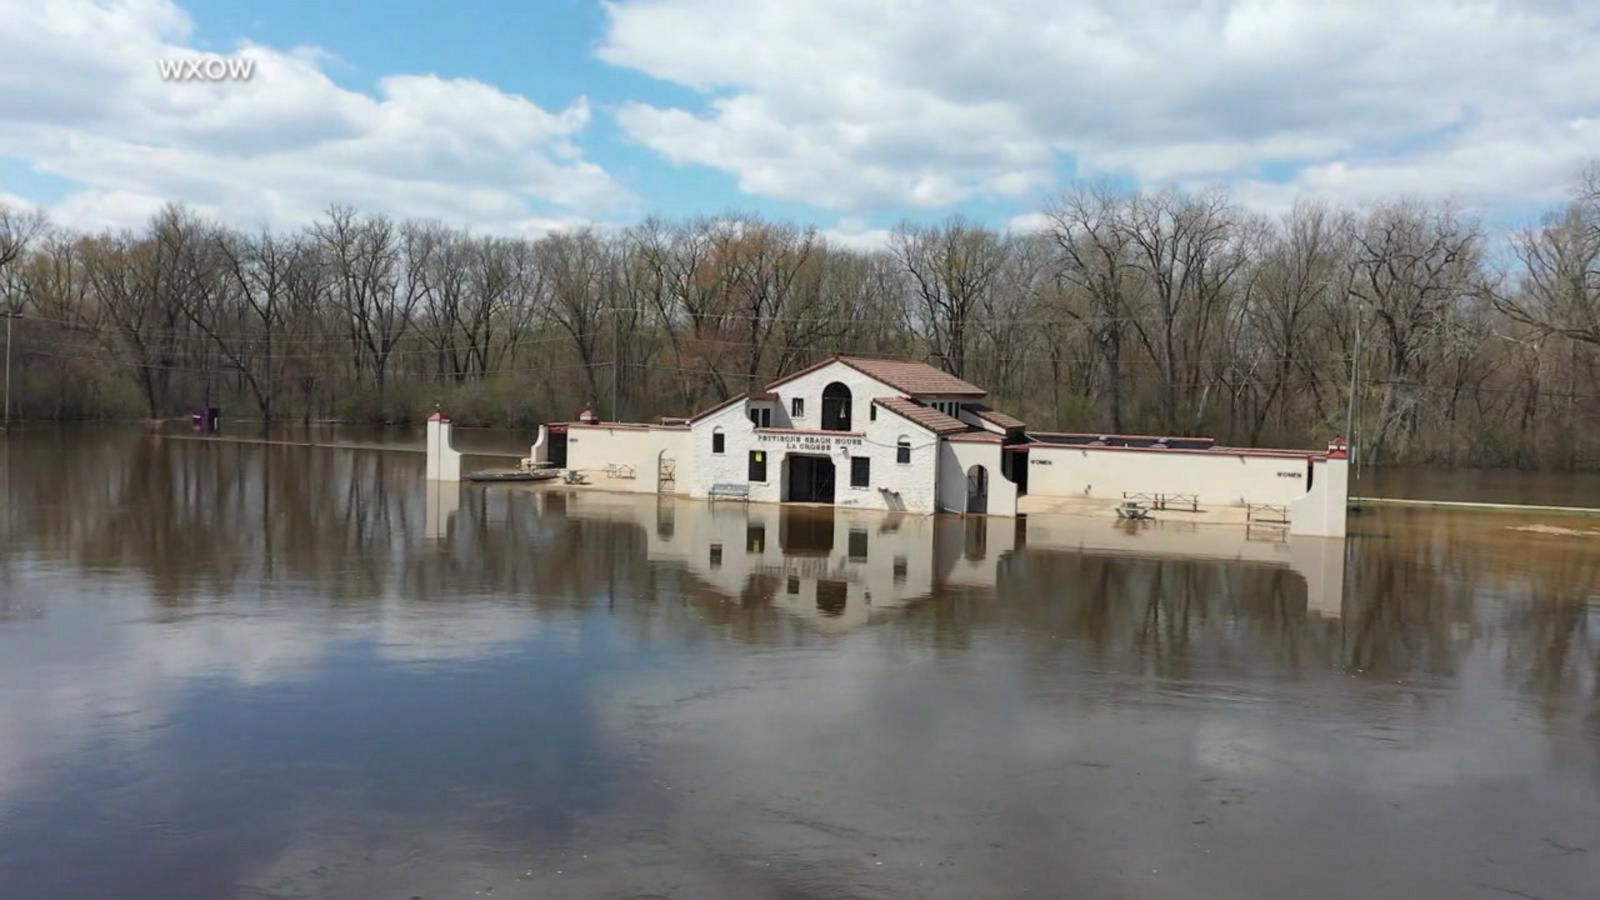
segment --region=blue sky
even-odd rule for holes
[[[1241,206],[1271,215],[1306,197],[1358,207],[1396,196],[1450,200],[1493,223],[1517,223],[1560,201],[1583,167],[1600,155],[1600,5],[1559,2],[1496,3],[1425,0],[1403,5],[1362,0],[1320,6],[1283,0],[995,0],[991,3],[671,0],[337,3],[188,0],[0,0],[0,202],[43,207],[58,222],[84,228],[131,226],[173,199],[237,224],[298,225],[333,203],[511,233],[628,223],[645,216],[747,211],[809,223],[840,240],[871,246],[901,219],[930,220],[957,212],[1000,227],[1035,227],[1051,196],[1083,178],[1147,188],[1228,185]],[[254,58],[257,70],[247,83],[175,83],[158,78],[156,60],[204,54]]]

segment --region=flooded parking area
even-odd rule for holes
[[[1231,526],[1037,517],[1021,520],[897,515],[496,486],[426,486],[420,453],[154,439],[137,434],[64,430],[14,433],[0,451],[0,896],[25,898],[582,897],[1592,897],[1600,880],[1600,518],[1522,518],[1401,508],[1364,511],[1344,543]]]

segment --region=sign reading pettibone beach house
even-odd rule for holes
[[[828,452],[837,447],[862,446],[863,438],[854,436],[837,436],[820,434],[766,433],[757,431],[757,442],[781,444],[784,450],[803,452]]]

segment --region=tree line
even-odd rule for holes
[[[515,239],[336,207],[298,231],[241,231],[174,204],[139,229],[88,234],[52,227],[41,215],[0,207],[0,302],[14,314],[14,416],[38,420],[169,418],[201,405],[221,405],[233,420],[408,422],[441,405],[465,423],[522,427],[592,408],[608,419],[682,415],[834,353],[923,360],[990,389],[993,403],[1041,429],[1213,435],[1226,443],[1316,446],[1352,421],[1367,461],[1574,467],[1600,464],[1600,168],[1579,179],[1569,200],[1514,234],[1493,233],[1449,204],[1396,200],[1356,209],[1303,201],[1278,218],[1248,212],[1225,191],[1132,191],[1082,184],[1051,200],[1037,232],[1000,231],[960,218],[898,227],[883,250],[852,250],[798,225],[733,214]]]

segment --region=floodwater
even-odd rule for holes
[[[1403,466],[1365,470],[1351,482],[1351,493],[1356,496],[1389,497],[1411,499],[1577,507],[1600,509],[1600,472],[1557,473],[1503,469],[1454,469],[1436,466]]]
[[[23,431],[0,442],[0,896],[21,898],[584,897],[1594,897],[1600,872],[1600,521],[1378,509],[1361,515],[1347,543],[1168,521],[1142,527],[1080,519],[966,520],[667,501],[548,487],[424,487],[420,454],[162,439],[113,432]]]

